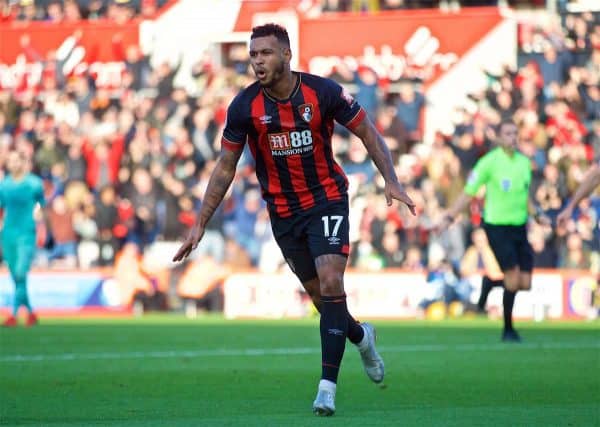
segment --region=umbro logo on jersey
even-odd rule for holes
[[[332,236],[328,238],[328,240],[330,245],[336,245],[340,244],[340,238],[333,236]]]
[[[270,124],[272,121],[272,116],[268,115],[264,115],[259,118],[261,124]]]
[[[303,120],[308,123],[312,120],[313,116],[313,105],[311,104],[303,104],[299,106],[298,105],[298,110]]]

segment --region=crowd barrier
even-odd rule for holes
[[[82,272],[68,271],[35,271],[30,274],[28,288],[31,303],[38,311],[56,313],[115,312],[128,311],[130,304],[131,287],[126,283],[120,283],[112,274],[111,269]],[[228,274],[221,282],[224,300],[224,316],[228,318],[297,318],[306,316],[313,312],[310,301],[303,292],[295,276],[288,272],[269,274],[248,272]],[[345,275],[345,287],[348,297],[348,305],[354,315],[360,318],[408,319],[418,315],[419,303],[426,297],[427,287],[424,274],[401,271],[366,273],[350,271]],[[588,316],[592,307],[592,295],[597,286],[596,278],[588,271],[540,270],[533,273],[532,290],[518,293],[514,310],[515,317],[523,319],[582,319]],[[11,306],[14,288],[7,271],[0,269],[0,310],[5,311]],[[502,290],[496,287],[490,294],[488,301],[488,311],[493,314],[502,312]],[[471,296],[473,303],[479,295],[481,277],[477,275],[469,278],[473,287]],[[189,275],[180,276],[190,281]]]

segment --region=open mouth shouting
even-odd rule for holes
[[[267,74],[266,70],[262,69],[256,69],[255,72],[256,76],[259,80],[263,80],[266,78]]]

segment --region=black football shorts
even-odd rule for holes
[[[349,224],[348,219],[349,207],[347,198],[337,201],[332,201],[321,204],[307,211],[295,214],[288,218],[277,218],[271,215],[271,223],[274,236],[289,266],[302,283],[317,277],[317,273],[314,262],[317,257],[327,254],[336,254],[348,256],[349,252]]]
[[[486,233],[489,243],[500,266],[503,271],[509,270],[517,266],[524,272],[531,272],[533,267],[533,251],[527,237],[527,232],[526,225],[517,226],[509,225],[500,225],[484,224],[483,227]]]

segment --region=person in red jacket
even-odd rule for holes
[[[110,143],[105,140],[99,140],[96,144],[92,144],[89,140],[85,141],[82,147],[82,152],[87,164],[86,181],[89,187],[94,190],[97,190],[108,184],[115,184],[117,180],[120,162],[125,148],[125,140],[123,136],[115,136]]]

